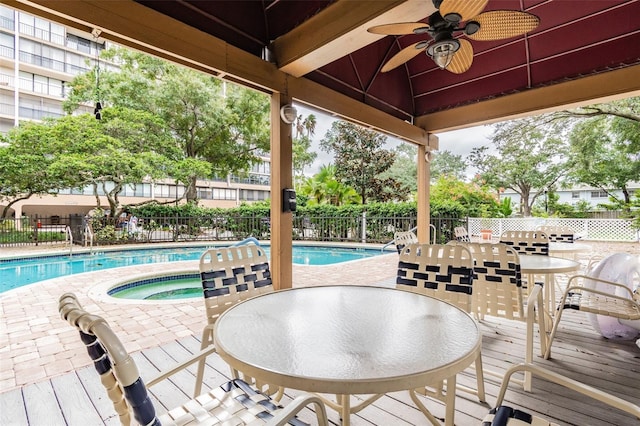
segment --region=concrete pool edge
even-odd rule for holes
[[[129,244],[101,246],[96,246],[89,248],[78,246],[73,248],[71,253],[68,246],[32,246],[2,247],[3,251],[10,251],[14,253],[5,255],[0,253],[0,261],[9,261],[22,258],[33,257],[64,256],[81,254],[84,255],[94,252],[104,252],[126,250],[159,249],[178,248],[209,248],[227,246],[240,242],[240,240],[236,241],[216,241],[161,243]],[[374,250],[381,250],[386,244],[372,243],[305,241],[294,241],[293,246],[329,247],[344,248],[358,248]],[[383,251],[389,253],[396,252],[395,246],[387,246]],[[259,241],[261,246],[271,246],[270,240]]]
[[[102,280],[88,288],[87,295],[93,300],[97,302],[103,302],[119,304],[133,304],[137,305],[142,304],[155,305],[162,304],[169,305],[179,303],[191,302],[201,298],[193,298],[169,300],[148,300],[117,298],[108,294],[109,290],[123,284],[149,278],[159,277],[184,273],[199,273],[199,261],[176,261],[123,267],[110,269],[107,271],[112,271],[125,270],[126,273],[130,270],[138,270],[138,273],[133,272],[124,276],[119,276],[110,279]],[[86,274],[91,274],[95,272],[87,272]]]

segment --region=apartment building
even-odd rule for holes
[[[5,133],[23,121],[38,121],[48,117],[60,117],[64,114],[62,104],[68,92],[67,85],[77,75],[90,71],[95,67],[100,51],[108,47],[104,40],[82,32],[0,5],[0,132]],[[270,169],[269,157],[265,156],[262,163],[255,165],[244,177],[230,176],[220,179],[199,181],[197,191],[202,205],[209,207],[233,207],[245,202],[269,199]],[[13,205],[12,215],[57,215],[84,214],[96,206],[96,200],[92,186],[87,188],[62,190],[55,196],[32,197]],[[182,196],[185,187],[168,180],[163,182],[144,182],[127,187],[120,197],[122,205],[133,204],[152,199],[164,202],[174,201]],[[80,112],[93,112],[93,105],[86,105]],[[100,65],[103,69],[114,66],[101,61]],[[107,205],[106,198],[101,197],[101,205]]]

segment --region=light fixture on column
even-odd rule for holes
[[[287,124],[292,124],[295,120],[297,117],[297,111],[295,107],[294,107],[290,104],[286,104],[281,107],[280,111],[280,115],[283,122]]]

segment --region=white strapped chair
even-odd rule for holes
[[[551,346],[557,332],[564,310],[569,309],[616,318],[623,321],[633,321],[639,324],[635,328],[640,327],[640,293],[633,293],[631,289],[625,285],[600,278],[580,274],[571,277],[567,283],[567,287],[560,301],[549,338],[544,356],[545,360],[551,357]],[[585,286],[585,280],[593,284],[603,284],[616,291],[608,292]]]
[[[454,230],[454,234],[456,241],[463,242],[471,242],[470,238],[465,228],[460,226],[461,227],[455,227]]]
[[[556,226],[547,225],[543,226],[539,226],[536,230],[543,232],[548,236],[549,242],[574,243],[575,239],[575,231],[569,227],[561,226]]]
[[[525,363],[533,363],[534,322],[538,324],[540,339],[540,356],[544,355],[546,348],[546,330],[545,321],[541,321],[543,305],[542,283],[536,283],[529,293],[526,305],[524,303],[522,279],[520,269],[519,255],[509,246],[499,243],[469,243],[451,242],[455,244],[462,245],[469,249],[474,259],[473,305],[472,311],[479,320],[484,319],[485,315],[519,321],[526,322],[526,336]],[[531,375],[526,372],[523,386],[526,391],[531,391]],[[486,374],[502,377],[502,374],[484,369]]]
[[[214,340],[213,332],[216,320],[225,311],[232,306],[241,301],[257,295],[273,291],[273,287],[268,260],[266,253],[262,247],[252,244],[247,245],[208,249],[201,256],[199,265],[205,305],[207,324],[202,331],[201,350],[213,344]],[[199,395],[201,388],[205,365],[205,360],[201,359],[198,365],[194,395]],[[282,394],[283,389],[274,387],[268,384],[257,382],[256,386],[269,395],[279,392],[275,399],[279,400]],[[243,375],[239,372],[232,369],[232,373],[237,379]],[[254,378],[244,377],[248,382],[254,382]]]
[[[183,426],[190,425],[252,425],[265,424],[271,426],[290,424],[300,426],[309,425],[295,417],[301,410],[310,405],[314,406],[318,425],[328,425],[324,404],[318,397],[307,394],[298,397],[284,408],[275,404],[269,397],[261,393],[240,379],[234,379],[175,408],[171,408],[164,414],[158,417],[147,388],[152,386],[215,352],[215,348],[212,346],[170,369],[160,374],[146,384],[140,376],[137,366],[107,322],[100,316],[91,314],[83,309],[74,294],[66,293],[61,296],[59,302],[59,311],[62,317],[79,330],[81,339],[85,345],[122,425],[130,425],[137,424],[146,426],[177,425]]]
[[[512,375],[517,372],[528,373],[550,382],[555,383],[568,389],[601,402],[613,408],[619,409],[640,419],[640,406],[585,384],[532,364],[520,364],[512,367],[506,372],[497,398],[496,405],[483,420],[482,426],[523,426],[527,425],[540,426],[558,426],[558,424],[520,409],[516,409],[502,404]]]
[[[394,240],[397,251],[400,253],[404,247],[410,244],[418,243],[418,239],[416,234],[412,231],[398,231],[394,233]]]
[[[544,232],[538,231],[506,231],[501,236],[499,242],[511,246],[517,253],[524,255],[549,255],[549,238]]]
[[[426,295],[449,302],[470,313],[472,308],[473,259],[469,250],[461,246],[433,244],[410,244],[402,249],[399,259],[396,283],[396,288]],[[477,390],[462,386],[457,386],[459,390],[476,395],[480,401],[485,401],[484,380],[481,355],[475,360]],[[421,394],[445,401],[444,383],[440,383],[437,387],[421,389],[415,389]],[[412,392],[410,393],[415,403],[420,405]]]

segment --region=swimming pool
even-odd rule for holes
[[[13,259],[0,259],[0,293],[36,282],[58,277],[125,266],[180,261],[198,260],[204,250],[214,246],[199,246],[195,247],[183,247],[103,251],[90,253],[65,254],[51,255]],[[303,246],[293,245],[293,263],[301,265],[327,265],[375,256],[383,253],[378,249],[329,247],[325,246]],[[269,246],[262,246],[265,250],[269,255]]]
[[[185,272],[176,274],[168,274],[157,276],[150,278],[143,278],[116,285],[108,290],[107,294],[113,297],[121,299],[146,300],[176,300],[195,297],[202,297],[203,293],[202,284],[199,272]]]

